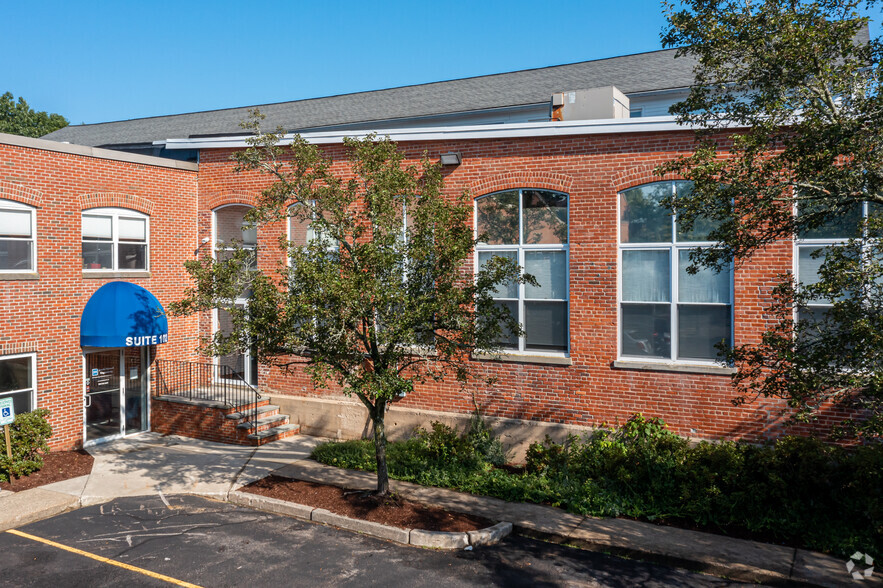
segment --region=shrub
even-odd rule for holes
[[[461,436],[450,428],[435,422],[429,431],[418,431],[415,439],[389,444],[390,473],[395,478],[493,496],[507,500],[551,504],[579,514],[598,516],[627,516],[800,546],[848,557],[856,550],[879,555],[883,549],[883,444],[846,449],[808,438],[786,437],[765,446],[734,442],[693,444],[669,431],[662,420],[635,415],[618,428],[601,428],[583,437],[569,436],[560,444],[548,438],[529,447],[525,472],[519,475],[492,468],[494,438],[479,425]],[[370,459],[369,469],[373,469],[373,453],[360,454],[347,444],[321,445],[314,453],[320,461],[353,468]]]
[[[39,409],[34,411],[16,415],[14,422],[10,426],[10,434],[12,459],[8,459],[5,447],[5,438],[0,444],[0,481],[9,481],[11,476],[20,477],[41,469],[43,465],[43,454],[50,450],[46,441],[51,435],[51,428],[47,420],[50,411],[43,409]]]

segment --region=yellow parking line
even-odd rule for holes
[[[201,588],[200,586],[157,573],[103,557],[49,540],[13,529],[5,532],[38,542],[93,559],[97,561],[132,571],[179,586],[189,588]]]

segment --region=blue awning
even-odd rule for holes
[[[80,328],[80,346],[107,347],[130,347],[164,343],[168,342],[168,325],[164,309],[154,295],[144,288],[131,283],[118,281],[105,284],[92,295],[82,313]]]

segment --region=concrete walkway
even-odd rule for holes
[[[89,449],[95,459],[92,474],[20,492],[0,494],[0,531],[28,524],[78,507],[106,502],[119,497],[151,495],[192,494],[224,500],[240,487],[271,473],[286,477],[343,485],[356,489],[371,489],[376,482],[373,474],[330,467],[308,460],[311,449],[325,440],[301,435],[255,448],[220,444],[180,437],[149,433]],[[827,586],[853,585],[843,560],[808,551],[622,519],[599,519],[570,514],[555,508],[531,504],[514,503],[447,490],[393,481],[392,489],[403,496],[456,511],[479,515],[497,521],[511,521],[518,533],[556,542],[708,572],[737,580]],[[883,573],[861,583],[866,586],[883,585]]]

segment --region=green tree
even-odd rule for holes
[[[63,115],[41,111],[37,112],[30,108],[26,101],[21,96],[16,103],[13,93],[7,92],[0,96],[0,132],[37,138],[67,126],[69,122]]]
[[[256,224],[287,221],[312,238],[280,242],[289,263],[264,272],[248,259],[254,252],[240,247],[224,259],[205,258],[186,264],[196,286],[172,310],[178,314],[223,307],[232,315],[233,329],[229,334],[217,333],[206,349],[215,355],[248,348],[261,362],[289,370],[305,369],[319,387],[334,384],[358,398],[366,407],[373,425],[379,496],[389,492],[384,417],[388,406],[414,390],[415,383],[453,378],[465,384],[474,375],[469,358],[474,349],[494,350],[505,329],[520,333],[518,322],[492,300],[496,285],[509,280],[524,281],[516,264],[497,257],[473,275],[469,262],[476,241],[470,220],[472,205],[465,193],[452,201],[444,197],[439,166],[425,159],[418,165],[406,165],[395,144],[386,139],[345,140],[346,161],[333,162],[319,148],[296,136],[288,148],[279,146],[280,134],[260,134],[258,117],[249,125],[257,134],[249,149],[235,154],[238,171],[255,171],[269,175],[273,180],[247,218]],[[247,308],[239,308],[232,302],[246,290],[251,291]]]
[[[776,324],[764,334],[761,343],[740,345],[727,354],[739,369],[734,380],[743,402],[758,395],[785,398],[799,420],[812,420],[832,401],[859,410],[860,419],[845,422],[839,432],[879,438],[883,429],[883,301],[880,284],[881,205],[883,201],[883,114],[879,39],[864,40],[868,20],[860,15],[859,8],[877,6],[878,1],[832,0],[806,1],[794,0],[689,0],[665,6],[669,25],[662,38],[666,47],[679,47],[678,56],[694,56],[696,80],[688,98],[671,108],[681,124],[697,126],[697,147],[692,154],[669,162],[658,170],[678,172],[695,183],[692,193],[675,201],[681,223],[711,222],[717,247],[692,252],[693,264],[722,268],[733,259],[738,267],[772,242],[818,236],[838,237],[840,247],[820,247],[813,254],[823,266],[802,285],[790,274],[781,276],[771,310]],[[801,272],[813,257],[801,258]]]

